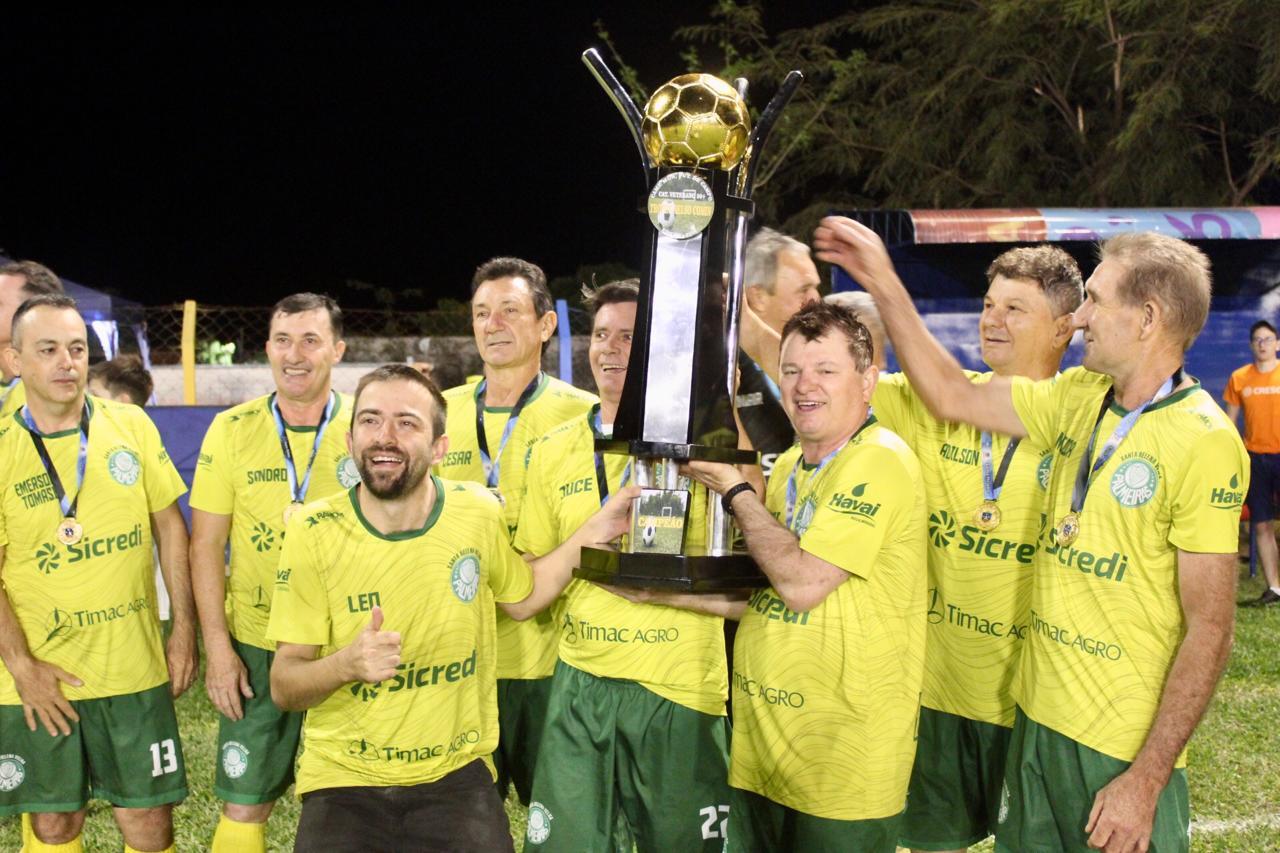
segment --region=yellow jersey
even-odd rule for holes
[[[985,501],[981,431],[966,424],[941,421],[932,416],[903,374],[881,374],[871,402],[880,423],[903,438],[916,454],[923,474],[928,512],[928,636],[922,704],[930,709],[1011,728],[1014,720],[1012,681],[1027,619],[1042,510],[1053,454],[1024,438],[1014,449],[998,498],[999,522],[995,529],[984,530],[975,516]],[[1009,445],[1008,437],[992,436],[991,468],[994,482]],[[973,382],[988,382],[992,373],[968,373]]]
[[[272,393],[225,410],[214,418],[202,442],[189,501],[194,509],[231,517],[230,542],[230,574],[227,584],[226,612],[229,631],[238,641],[267,650],[274,647],[265,637],[270,611],[271,593],[285,528],[284,513],[292,498],[284,457],[271,407]],[[306,498],[309,502],[349,489],[359,482],[359,470],[347,450],[346,437],[350,427],[352,398],[339,393],[312,467]],[[286,427],[299,482],[305,478],[318,427]]]
[[[588,581],[573,580],[555,610],[559,632],[559,658],[569,665],[595,676],[633,681],[671,702],[708,714],[723,715],[728,691],[722,618],[659,605],[632,603]],[[526,490],[514,544],[519,551],[539,556],[548,553],[564,541],[600,507],[603,499],[598,483],[594,449],[596,408],[559,426],[534,446],[528,469]],[[617,454],[601,454],[607,481],[606,495],[618,492],[630,458]],[[703,499],[701,490],[690,497],[695,503]]]
[[[84,681],[81,687],[61,685],[67,699],[79,700],[133,694],[167,682],[168,676],[156,611],[151,514],[169,507],[186,490],[152,422],[138,406],[87,397],[90,415],[84,479],[77,503],[77,520],[84,530],[79,543],[63,544],[56,535],[63,513],[47,473],[19,411],[0,424],[0,470],[8,474],[0,504],[0,545],[4,545],[3,584],[33,656],[58,666]],[[76,495],[79,427],[41,436],[68,498]],[[11,675],[0,665],[0,704],[21,704]]]
[[[1248,487],[1249,463],[1235,427],[1199,384],[1177,391],[1149,406],[1092,481],[1079,517],[1079,536],[1069,544],[1059,544],[1055,528],[1070,511],[1074,483],[1112,379],[1075,367],[1048,381],[1013,380],[1012,403],[1033,442],[1055,449],[1024,647],[1014,686],[1014,698],[1030,718],[1100,752],[1125,761],[1133,761],[1150,730],[1184,626],[1178,587],[1178,552],[1236,553],[1240,510]],[[1100,420],[1094,458],[1126,412],[1113,402]]]
[[[532,570],[509,546],[497,500],[480,486],[435,479],[436,503],[421,530],[381,534],[363,517],[355,489],[307,505],[291,519],[276,576],[268,636],[273,642],[319,646],[322,658],[350,644],[369,623],[375,605],[384,613],[383,630],[401,633],[401,660],[392,679],[372,684],[358,682],[341,686],[306,713],[297,779],[297,794],[330,787],[415,785],[432,782],[480,757],[493,769],[490,757],[498,742],[494,603],[522,601],[532,590]]]
[[[737,634],[732,679],[734,719],[729,783],[806,814],[837,820],[878,819],[902,812],[914,757],[924,662],[926,626],[925,520],[922,471],[904,441],[872,420],[823,467],[809,470],[797,446],[779,456],[764,501],[771,514],[798,535],[800,549],[848,572],[850,576],[820,604],[804,614],[791,611],[772,587],[753,594]],[[795,472],[797,504],[788,509],[788,481]]]
[[[534,444],[559,424],[588,411],[597,401],[596,397],[546,374],[540,374],[536,389],[520,413],[505,445],[501,440],[512,411],[510,407],[486,407],[482,413],[487,446],[498,468],[497,488],[504,505],[504,514],[509,536],[515,538],[526,482],[526,471]],[[505,679],[530,679],[550,677],[555,665],[557,638],[553,607],[524,622],[514,621],[501,612],[497,613],[498,639],[498,677]],[[477,381],[446,390],[448,451],[435,470],[440,477],[486,484],[487,475],[480,453],[476,431]]]

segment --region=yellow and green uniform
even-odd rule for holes
[[[17,378],[10,383],[0,386],[0,424],[7,424],[15,413],[25,404],[26,397],[24,384],[20,378]]]
[[[205,512],[231,516],[230,541],[230,574],[227,585],[226,609],[229,632],[241,643],[268,650],[275,648],[266,638],[273,586],[284,533],[284,511],[292,499],[282,449],[271,407],[272,393],[220,412],[210,425],[201,446],[190,499],[191,507]],[[339,394],[314,462],[307,494],[308,502],[347,490],[359,482],[359,471],[347,450],[346,437],[350,424],[352,400],[349,395]],[[286,431],[300,482],[306,474],[306,464],[311,455],[317,428],[288,426]]]
[[[1012,403],[1033,442],[1055,449],[1024,647],[1014,686],[1014,698],[1030,719],[1106,755],[1132,762],[1150,731],[1170,667],[1183,636],[1184,624],[1178,589],[1178,552],[1235,553],[1240,511],[1248,485],[1249,462],[1235,427],[1198,383],[1150,405],[1093,480],[1079,518],[1079,537],[1071,544],[1058,544],[1054,528],[1069,511],[1075,479],[1111,378],[1076,367],[1049,381],[1014,380]],[[1126,412],[1112,402],[1100,422],[1095,455]],[[1176,764],[1185,766],[1185,751]]]
[[[503,514],[509,537],[515,537],[526,483],[526,471],[534,444],[554,428],[569,419],[587,412],[597,401],[596,397],[555,378],[543,374],[534,393],[524,407],[506,445],[499,454],[504,429],[511,412],[510,407],[484,407],[483,418],[487,447],[499,467],[498,489],[504,504]],[[552,611],[548,610],[522,623],[498,612],[498,677],[502,679],[537,679],[549,677],[555,665],[557,636]],[[486,473],[481,460],[476,432],[477,382],[456,387],[444,392],[448,404],[446,433],[450,441],[449,451],[435,469],[442,478],[486,483]]]
[[[965,424],[943,421],[932,416],[903,374],[881,375],[872,400],[878,421],[904,439],[917,456],[923,476],[928,513],[929,624],[922,705],[927,708],[1008,728],[1014,724],[1011,684],[1027,618],[1042,510],[1053,454],[1024,438],[1013,453],[998,499],[1000,522],[994,530],[984,532],[975,522],[975,514],[984,501],[981,430]],[[1009,443],[1007,436],[992,436],[992,470],[997,472]],[[993,374],[970,372],[971,381],[985,384]]]
[[[924,666],[926,603],[924,488],[919,464],[903,440],[872,420],[820,470],[805,468],[799,446],[779,456],[764,504],[786,526],[788,477],[795,470],[797,499],[791,524],[802,550],[850,573],[822,603],[806,613],[791,612],[773,588],[760,589],[751,598],[737,634],[732,681],[734,716],[730,784],[810,816],[846,821],[889,818],[902,812],[915,750],[915,734]],[[730,838],[738,824],[730,813]]]
[[[588,581],[573,580],[556,609],[559,632],[559,657],[567,664],[597,677],[631,680],[670,701],[704,714],[723,715],[727,693],[722,618],[671,607],[632,603]],[[534,447],[528,468],[527,487],[514,544],[519,551],[544,556],[568,538],[601,506],[594,452],[593,409],[557,427]],[[617,454],[601,454],[608,481],[608,494],[617,493],[630,458]]]
[[[88,397],[90,413],[85,473],[76,512],[84,533],[78,544],[61,544],[55,535],[63,514],[47,474],[19,411],[0,424],[0,470],[7,474],[0,506],[0,544],[5,548],[2,580],[33,657],[71,672],[83,681],[83,686],[60,685],[69,700],[95,699],[143,692],[169,680],[154,599],[151,514],[169,507],[186,490],[152,422],[139,407]],[[69,498],[75,494],[80,431],[78,427],[42,436],[45,445]],[[21,704],[11,675],[0,666],[0,706]]]
[[[356,489],[309,504],[290,521],[275,586],[268,638],[276,642],[319,646],[324,657],[350,644],[369,623],[375,605],[384,613],[383,630],[401,633],[401,663],[390,681],[343,685],[307,712],[297,782],[297,794],[333,787],[413,785],[432,782],[480,757],[487,763],[497,743],[494,603],[522,601],[532,590],[532,571],[509,546],[498,503],[482,486],[436,479],[436,502],[422,529],[383,535],[371,526],[360,511]]]

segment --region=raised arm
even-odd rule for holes
[[[563,543],[548,554],[529,560],[533,573],[533,589],[524,600],[512,603],[498,603],[511,618],[522,621],[532,617],[552,604],[572,579],[572,571],[579,564],[580,551],[583,546],[602,545],[613,541],[627,531],[631,501],[641,493],[637,486],[628,486],[611,495],[605,505],[585,522]]]
[[[318,657],[320,646],[279,642],[271,668],[270,681],[273,702],[283,711],[304,711],[319,704],[340,687],[353,682],[376,683],[393,677],[400,662],[401,636],[398,632],[382,631],[383,615],[380,607],[373,607],[369,624],[346,646],[327,656]]]
[[[1013,405],[1010,381],[999,376],[984,384],[971,383],[956,360],[928,330],[895,270],[882,241],[871,229],[846,217],[826,217],[814,234],[815,256],[821,260],[837,265],[858,282],[874,297],[899,360],[917,393],[933,415],[941,420],[968,423],[981,429],[1012,436],[1025,437],[1027,433]]]

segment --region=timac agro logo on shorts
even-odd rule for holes
[[[527,819],[527,825],[526,838],[529,843],[541,844],[549,838],[553,816],[541,802],[534,801],[530,804]]]
[[[21,785],[25,779],[25,761],[22,757],[15,754],[2,754],[0,758],[0,792],[11,792]]]
[[[139,457],[132,449],[125,447],[117,447],[108,452],[107,461],[107,467],[110,474],[115,481],[121,485],[132,486],[137,482],[141,474],[141,466]]]
[[[1159,478],[1156,468],[1147,459],[1140,457],[1132,457],[1122,462],[1111,477],[1110,491],[1122,507],[1136,508],[1147,504],[1154,496],[1159,483]]]
[[[470,603],[475,597],[478,591],[480,580],[480,563],[478,553],[471,550],[467,550],[455,555],[450,564],[450,584],[453,591],[459,600],[465,603]]]
[[[862,483],[855,486],[847,492],[838,492],[832,495],[828,503],[828,509],[853,518],[863,523],[872,524],[882,504],[865,500],[867,488],[867,483]]]
[[[949,545],[956,535],[956,525],[954,520],[946,510],[938,510],[929,515],[928,534],[934,545],[941,548]]]

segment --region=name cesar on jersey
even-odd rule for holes
[[[447,452],[440,464],[444,467],[463,465],[471,465],[472,451],[468,450],[458,450]]]

